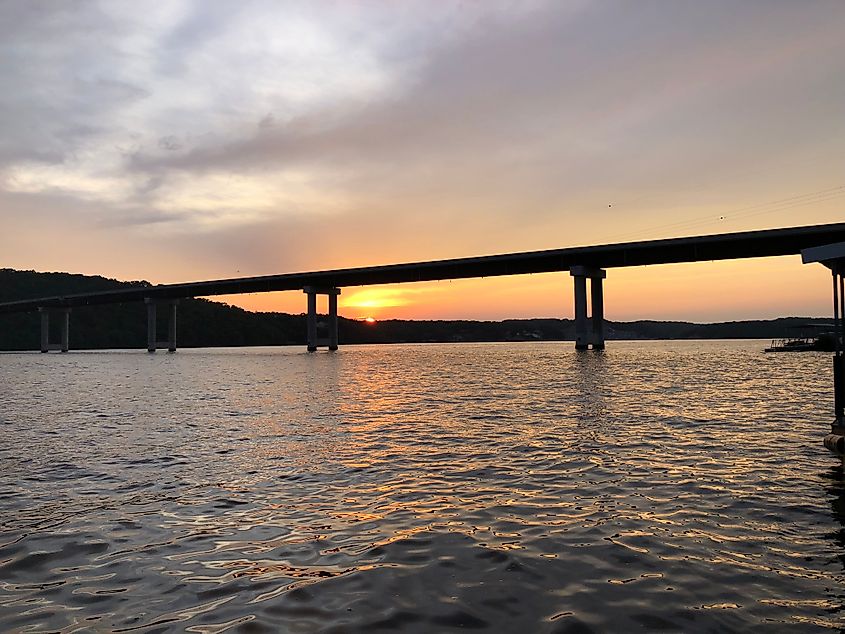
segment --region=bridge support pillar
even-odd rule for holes
[[[146,297],[145,302],[147,310],[147,348],[148,352],[153,353],[157,350],[157,304],[152,300]]]
[[[306,334],[307,352],[315,352],[317,349],[317,298],[316,293],[307,288],[303,291],[307,294]]]
[[[176,316],[178,300],[173,299],[169,300],[157,300],[153,298],[145,298],[145,302],[147,309],[147,351],[154,354],[158,348],[165,348],[170,352],[176,352]],[[158,340],[158,319],[157,308],[160,303],[167,308],[168,324],[167,340],[163,341]]]
[[[845,242],[838,243],[809,248],[801,250],[802,260],[805,264],[816,262],[823,264],[831,270],[833,286],[833,312],[834,322],[833,327],[834,349],[833,363],[834,395],[834,408],[835,418],[831,426],[831,430],[824,440],[824,445],[833,452],[841,456],[845,456]]]
[[[40,349],[41,353],[47,353],[49,350],[49,311],[43,308],[39,308],[40,318]]]
[[[332,293],[328,295],[328,305],[329,321],[328,326],[329,330],[328,337],[328,349],[335,352],[338,348],[338,317],[337,313],[338,295],[337,293]]]
[[[834,383],[834,408],[835,418],[831,426],[831,432],[824,438],[824,443],[827,448],[838,455],[845,455],[845,348],[843,341],[845,330],[845,258],[824,262],[831,269],[833,281],[834,335],[833,375]]]
[[[831,265],[833,281],[834,327],[835,351],[833,360],[834,372],[834,399],[835,419],[832,426],[832,433],[841,436],[845,436],[845,349],[843,349],[843,320],[845,320],[845,273],[845,261],[838,261]]]
[[[338,323],[337,306],[340,289],[332,287],[327,288],[307,286],[302,290],[307,296],[306,331],[307,348],[308,352],[315,352],[320,346],[324,346],[333,351],[338,349]],[[324,338],[318,338],[317,303],[317,295],[326,295],[328,299],[328,320],[327,324],[328,336]]]
[[[603,282],[607,272],[601,269],[583,266],[570,267],[570,274],[574,280],[576,350],[586,350],[591,347],[595,350],[605,349],[604,322]],[[590,280],[590,297],[592,308],[592,314],[588,317],[587,294],[587,279]]]
[[[40,330],[41,339],[40,346],[40,350],[43,354],[55,349],[66,353],[69,349],[69,322],[70,308],[57,308],[39,307],[41,323]],[[60,321],[60,344],[50,344],[50,317],[51,313],[58,314]]]

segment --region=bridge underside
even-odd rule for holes
[[[148,298],[160,300],[277,291],[300,291],[307,287],[330,288],[552,272],[564,272],[579,266],[601,269],[672,263],[792,255],[798,255],[802,250],[845,240],[845,223],[750,232],[561,249],[381,266],[377,266],[162,285],[145,285],[102,292],[42,298],[0,303],[0,313],[29,312],[44,307],[57,308],[142,301]]]

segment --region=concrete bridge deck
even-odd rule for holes
[[[260,292],[302,290],[308,287],[327,289],[358,286],[567,271],[575,267],[597,269],[688,262],[793,255],[797,255],[804,249],[845,241],[845,222],[790,228],[567,248],[453,259],[250,277],[147,286],[91,293],[31,299],[0,304],[0,313],[12,313],[81,306]]]

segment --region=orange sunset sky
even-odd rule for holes
[[[183,2],[21,2],[0,4],[0,129],[0,266],[169,283],[845,221],[845,4],[838,0],[794,2],[759,1],[351,2]],[[609,270],[606,287],[606,317],[619,320],[647,318],[701,321],[830,314],[830,279],[824,268],[791,257]],[[572,283],[567,273],[343,289],[339,311],[346,317],[457,318],[572,317]],[[302,292],[216,298],[251,309],[304,312]]]

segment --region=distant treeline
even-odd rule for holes
[[[498,321],[442,320],[385,320],[372,324],[340,317],[339,322],[340,344],[418,342],[474,342],[574,340],[574,322],[569,319],[527,319]],[[177,343],[179,347],[195,347],[305,344],[305,316],[282,313],[257,313],[221,303],[200,299],[187,299],[180,302],[178,310]],[[790,317],[764,321],[744,321],[708,324],[657,321],[607,322],[606,331],[608,339],[674,339],[775,338],[797,335],[799,325],[828,323],[831,319]],[[143,303],[74,308],[71,317],[70,344],[72,349],[142,348],[146,345],[146,312]],[[151,286],[145,281],[126,282],[95,276],[0,269],[0,302],[107,290],[122,287]],[[39,317],[37,313],[0,315],[0,350],[37,350],[40,342]]]

